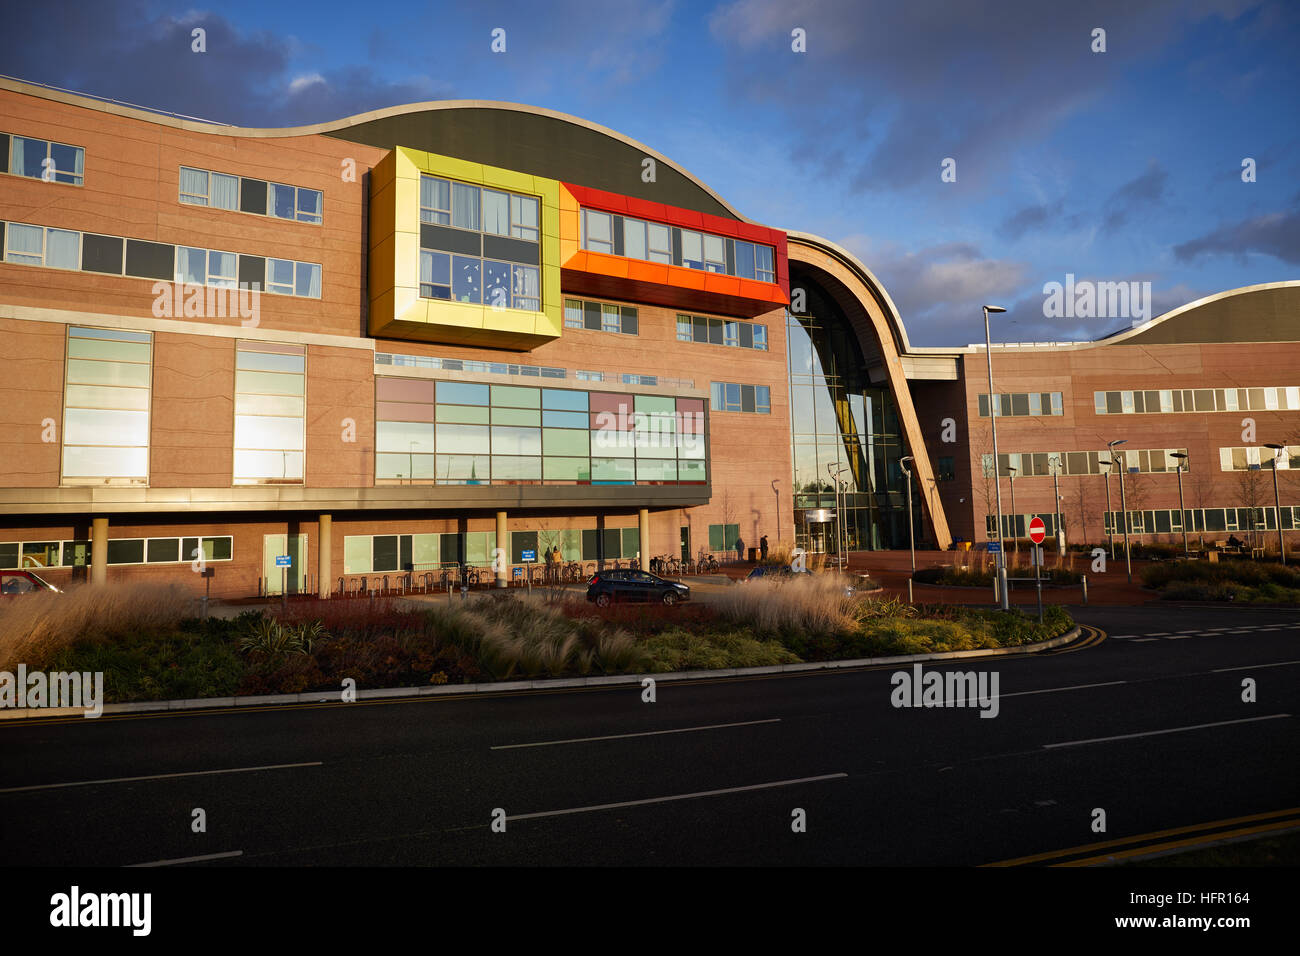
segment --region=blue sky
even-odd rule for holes
[[[991,301],[1010,308],[994,338],[1017,341],[1096,338],[1127,320],[1044,318],[1043,284],[1066,278],[1151,282],[1155,314],[1221,289],[1300,277],[1300,9],[1290,0],[1168,0],[1094,3],[752,0],[620,4],[614,0],[476,4],[223,1],[219,7],[183,7],[151,2],[47,0],[7,14],[0,52],[6,74],[240,125],[298,125],[403,102],[447,98],[507,100],[558,109],[616,129],[674,159],[751,217],[770,225],[820,234],[851,249],[874,271],[898,305],[913,345],[961,345],[981,337],[980,305]],[[207,54],[190,53],[190,29],[207,29]],[[491,30],[506,29],[506,53],[491,53]],[[956,159],[957,182],[941,182],[941,162]],[[806,30],[806,53],[791,51],[791,30]],[[1241,163],[1256,160],[1257,182],[1242,183]],[[1106,30],[1106,52],[1092,53],[1092,30]]]

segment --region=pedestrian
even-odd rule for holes
[[[738,536],[735,542],[735,546],[737,555],[737,563],[741,562],[743,559],[743,554],[744,544],[743,540]]]
[[[549,549],[545,551],[545,580],[549,583],[553,580],[554,572],[554,552]]]
[[[760,551],[762,560],[766,561],[768,557],[768,553],[769,547],[767,535],[763,535],[760,540]]]

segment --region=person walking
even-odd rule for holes
[[[769,547],[767,535],[763,535],[760,540],[760,550],[761,558],[764,562],[767,560]]]
[[[735,542],[735,546],[737,555],[737,562],[739,563],[743,560],[744,540],[738,536]]]
[[[551,583],[554,578],[554,552],[548,548],[545,552],[545,579],[547,583]]]

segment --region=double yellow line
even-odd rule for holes
[[[990,867],[1010,867],[1034,865],[1063,866],[1088,866],[1112,864],[1173,851],[1183,851],[1238,839],[1300,829],[1300,807],[1233,818],[1155,832],[986,864]]]

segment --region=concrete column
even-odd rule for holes
[[[94,517],[92,521],[92,533],[90,583],[94,585],[101,585],[106,584],[108,528],[108,519],[104,517]]]
[[[328,514],[321,514],[318,518],[318,596],[323,599],[329,598],[332,588],[332,576],[331,572],[332,558],[332,516]]]
[[[508,569],[510,554],[510,543],[507,525],[507,511],[496,511],[496,547],[500,549],[503,556],[500,562],[494,562],[495,570],[495,587],[504,588],[508,586]]]
[[[640,566],[641,570],[648,570],[650,560],[652,553],[650,546],[650,530],[648,509],[643,508],[638,511]]]

